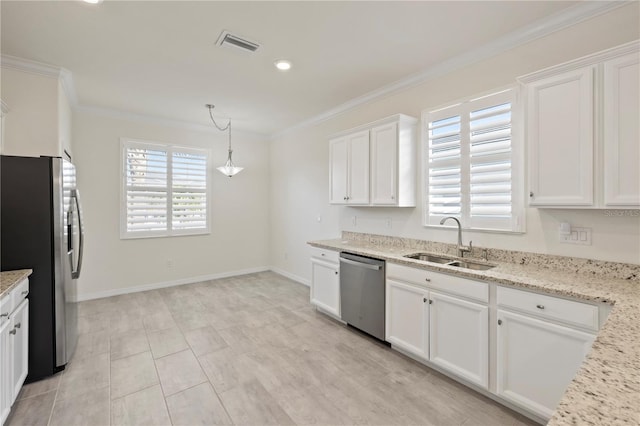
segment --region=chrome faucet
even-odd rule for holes
[[[467,247],[462,244],[462,230],[460,222],[458,219],[452,216],[450,216],[442,219],[439,224],[443,225],[448,219],[453,219],[457,223],[458,231],[458,236],[457,249],[459,257],[464,257],[464,253],[467,252],[467,253],[472,251],[472,240]]]

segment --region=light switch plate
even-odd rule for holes
[[[586,245],[592,245],[592,228],[587,228],[571,227],[571,231],[570,234],[560,234],[559,239],[561,243],[573,244]]]

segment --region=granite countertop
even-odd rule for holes
[[[426,250],[420,247],[396,243],[399,239],[390,237],[388,241],[335,239],[309,242],[311,246],[380,258],[394,263],[458,275],[467,278],[487,280],[495,283],[593,302],[613,305],[611,312],[598,334],[587,357],[556,409],[548,425],[628,424],[633,425],[640,424],[640,359],[640,265],[634,265],[513,252],[490,250],[489,261],[497,267],[485,271],[465,270],[455,267],[416,260],[402,257],[407,254],[430,251],[436,254],[451,253],[451,245],[432,243],[439,250]],[[494,253],[499,260],[494,261]]]
[[[26,278],[32,274],[32,269],[24,269],[20,270],[8,271],[0,272],[0,298],[7,294],[19,283]]]

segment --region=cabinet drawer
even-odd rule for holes
[[[498,306],[514,309],[542,317],[567,323],[587,328],[593,330],[598,330],[598,307],[590,304],[514,289],[499,286],[497,289],[497,302]]]
[[[12,300],[11,305],[11,312],[13,312],[27,296],[29,291],[29,283],[28,279],[25,279],[19,283],[11,292],[11,296]]]
[[[475,281],[464,278],[417,268],[408,267],[391,263],[387,263],[387,277],[396,279],[432,289],[437,289],[446,293],[459,295],[487,303],[489,298],[489,285],[483,282]]]
[[[312,257],[324,260],[330,262],[339,263],[339,252],[315,247],[311,247],[311,253]]]

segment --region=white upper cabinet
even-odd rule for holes
[[[342,137],[330,140],[330,204],[341,204],[346,203],[348,191],[348,147],[346,137]]]
[[[330,140],[330,203],[367,206],[381,206],[414,207],[416,202],[416,119],[403,115],[396,115],[340,133]]]
[[[637,166],[640,161],[640,154],[638,60],[639,42],[634,42],[521,77],[518,80],[526,86],[527,105],[527,136],[529,167],[529,202],[531,206],[554,208],[619,208],[640,207],[640,173]]]
[[[587,67],[550,77],[530,83],[527,87],[527,125],[529,145],[530,173],[530,204],[535,206],[542,205],[577,205],[590,206],[593,202],[593,67]]]
[[[335,204],[369,204],[369,131],[360,131],[330,140],[330,203]]]
[[[604,63],[604,189],[604,202],[607,207],[618,206],[640,206],[640,90],[639,86],[640,76],[640,55],[638,51],[624,56],[613,59]]]
[[[397,189],[397,123],[390,123],[385,125],[374,127],[371,131],[371,174],[372,204],[389,205],[396,205]]]
[[[347,140],[349,148],[348,163],[349,166],[347,203],[363,205],[369,203],[369,199],[370,183],[369,179],[370,175],[369,156],[370,151],[369,136],[369,131],[363,131],[347,136]]]

